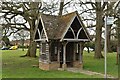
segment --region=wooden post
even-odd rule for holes
[[[82,61],[82,43],[79,43],[79,47],[80,46],[78,50],[79,50],[79,60],[81,65]]]
[[[117,44],[117,64],[119,64],[120,60],[119,62],[120,56],[120,12],[119,15],[118,21],[117,34],[118,39]],[[120,8],[119,9],[120,11]]]
[[[42,42],[40,42],[39,46],[40,44],[39,53],[39,62],[41,62],[40,56],[42,53]]]
[[[63,64],[66,64],[66,45],[64,45],[63,48]]]
[[[42,43],[40,41],[39,46],[39,57],[42,52]]]
[[[48,48],[48,54],[47,52],[48,56],[48,63],[52,62],[51,61],[51,42],[48,42],[48,46],[47,44]]]
[[[76,57],[77,49],[77,43],[74,43],[74,52],[73,57],[73,61],[76,61]]]
[[[63,61],[62,68],[65,69],[66,69],[67,65],[66,64],[66,48],[67,42],[64,42],[63,45]]]
[[[60,62],[60,46],[58,44],[58,50],[57,61]]]

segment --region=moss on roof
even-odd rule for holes
[[[74,12],[61,16],[57,16],[53,15],[41,14],[42,22],[43,20],[44,26],[49,40],[50,39],[61,39],[62,35],[65,33],[66,29],[70,26],[71,20],[73,20],[76,15],[76,12]]]

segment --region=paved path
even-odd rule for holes
[[[77,68],[67,68],[67,71],[78,73],[80,73],[90,75],[99,75],[103,77],[104,79],[104,74],[96,72],[85,70],[84,70]],[[107,75],[108,78],[116,78],[110,75]]]

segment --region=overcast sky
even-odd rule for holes
[[[66,11],[64,9],[63,14],[66,14],[67,12],[66,11],[68,11],[68,13],[73,12],[73,11],[79,11],[80,14],[80,11],[84,8],[88,7],[89,9],[92,9],[92,6],[91,5],[87,5],[87,6],[79,6],[79,4],[78,5],[77,4],[75,5],[73,3],[75,3],[78,2],[79,0],[74,0],[70,3],[70,5],[65,6],[66,7]],[[57,8],[59,10],[59,6],[60,4],[59,3],[60,3],[60,0],[43,0],[44,2],[47,2],[48,4],[51,4],[51,3],[58,3]],[[84,13],[84,14],[80,15],[81,17],[84,17],[84,18],[92,18],[89,16],[92,15],[92,17],[95,17],[95,13],[89,14],[88,13]],[[85,25],[87,26],[87,24],[90,25],[90,24],[95,24],[95,21],[93,22],[92,21],[89,21],[89,22],[87,21],[88,23],[87,23],[84,21]],[[23,21],[22,17],[21,16],[17,16],[17,18],[19,18],[19,19],[15,20],[17,21],[20,22],[20,21]],[[89,31],[91,34],[95,34],[94,31],[92,29],[91,30],[89,29]],[[5,21],[2,18],[0,18],[0,22]],[[65,0],[65,3],[67,3],[68,1],[71,1],[71,0]],[[84,0],[84,1],[94,1],[94,0]],[[54,13],[56,15],[58,14],[58,11],[57,11]],[[13,38],[11,35],[10,40],[12,40]],[[45,7],[45,5],[43,4],[43,7]],[[116,0],[112,0],[112,1],[116,1]],[[94,28],[94,29],[96,29]],[[1,14],[0,15],[1,15]],[[20,18],[21,17],[21,18]],[[103,35],[104,36],[104,35]]]
[[[67,5],[65,6],[66,7],[66,10],[65,9],[63,10],[63,14],[66,14],[71,12],[74,12],[74,11],[81,11],[82,10],[82,8],[85,8],[86,6],[83,6],[81,7],[79,6],[79,4],[78,5],[77,4],[75,6],[74,3],[78,2],[79,0],[73,0],[72,2],[71,0],[65,0],[65,2],[64,3],[67,3],[68,2],[71,1],[70,5]],[[56,7],[59,10],[59,6],[60,6],[60,0],[44,0],[44,2],[47,2],[48,4],[52,4],[52,3],[58,3],[58,5]],[[24,21],[21,16],[18,15],[15,20],[16,22],[21,22],[21,21]],[[81,17],[84,17],[84,18],[91,18],[89,17],[89,14],[85,13],[84,14],[80,15]],[[11,41],[13,39],[13,35],[9,37]],[[95,24],[95,22],[88,22],[88,26],[91,23]],[[54,15],[58,15],[58,11],[55,12]],[[4,19],[0,18],[0,22],[4,21]],[[90,5],[87,5],[89,8],[93,8]],[[90,32],[93,33],[93,31],[92,30],[89,30]],[[43,4],[43,7],[47,7]],[[87,27],[86,22],[84,22]],[[13,19],[12,21],[14,21]],[[1,15],[2,13],[0,14]],[[67,12],[66,12],[67,11]],[[94,15],[93,15],[94,16]],[[28,25],[29,26],[29,25]]]

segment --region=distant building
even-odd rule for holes
[[[22,40],[14,40],[10,42],[10,44],[15,45],[22,46]],[[31,39],[28,39],[24,40],[24,46],[29,46],[30,40]]]

